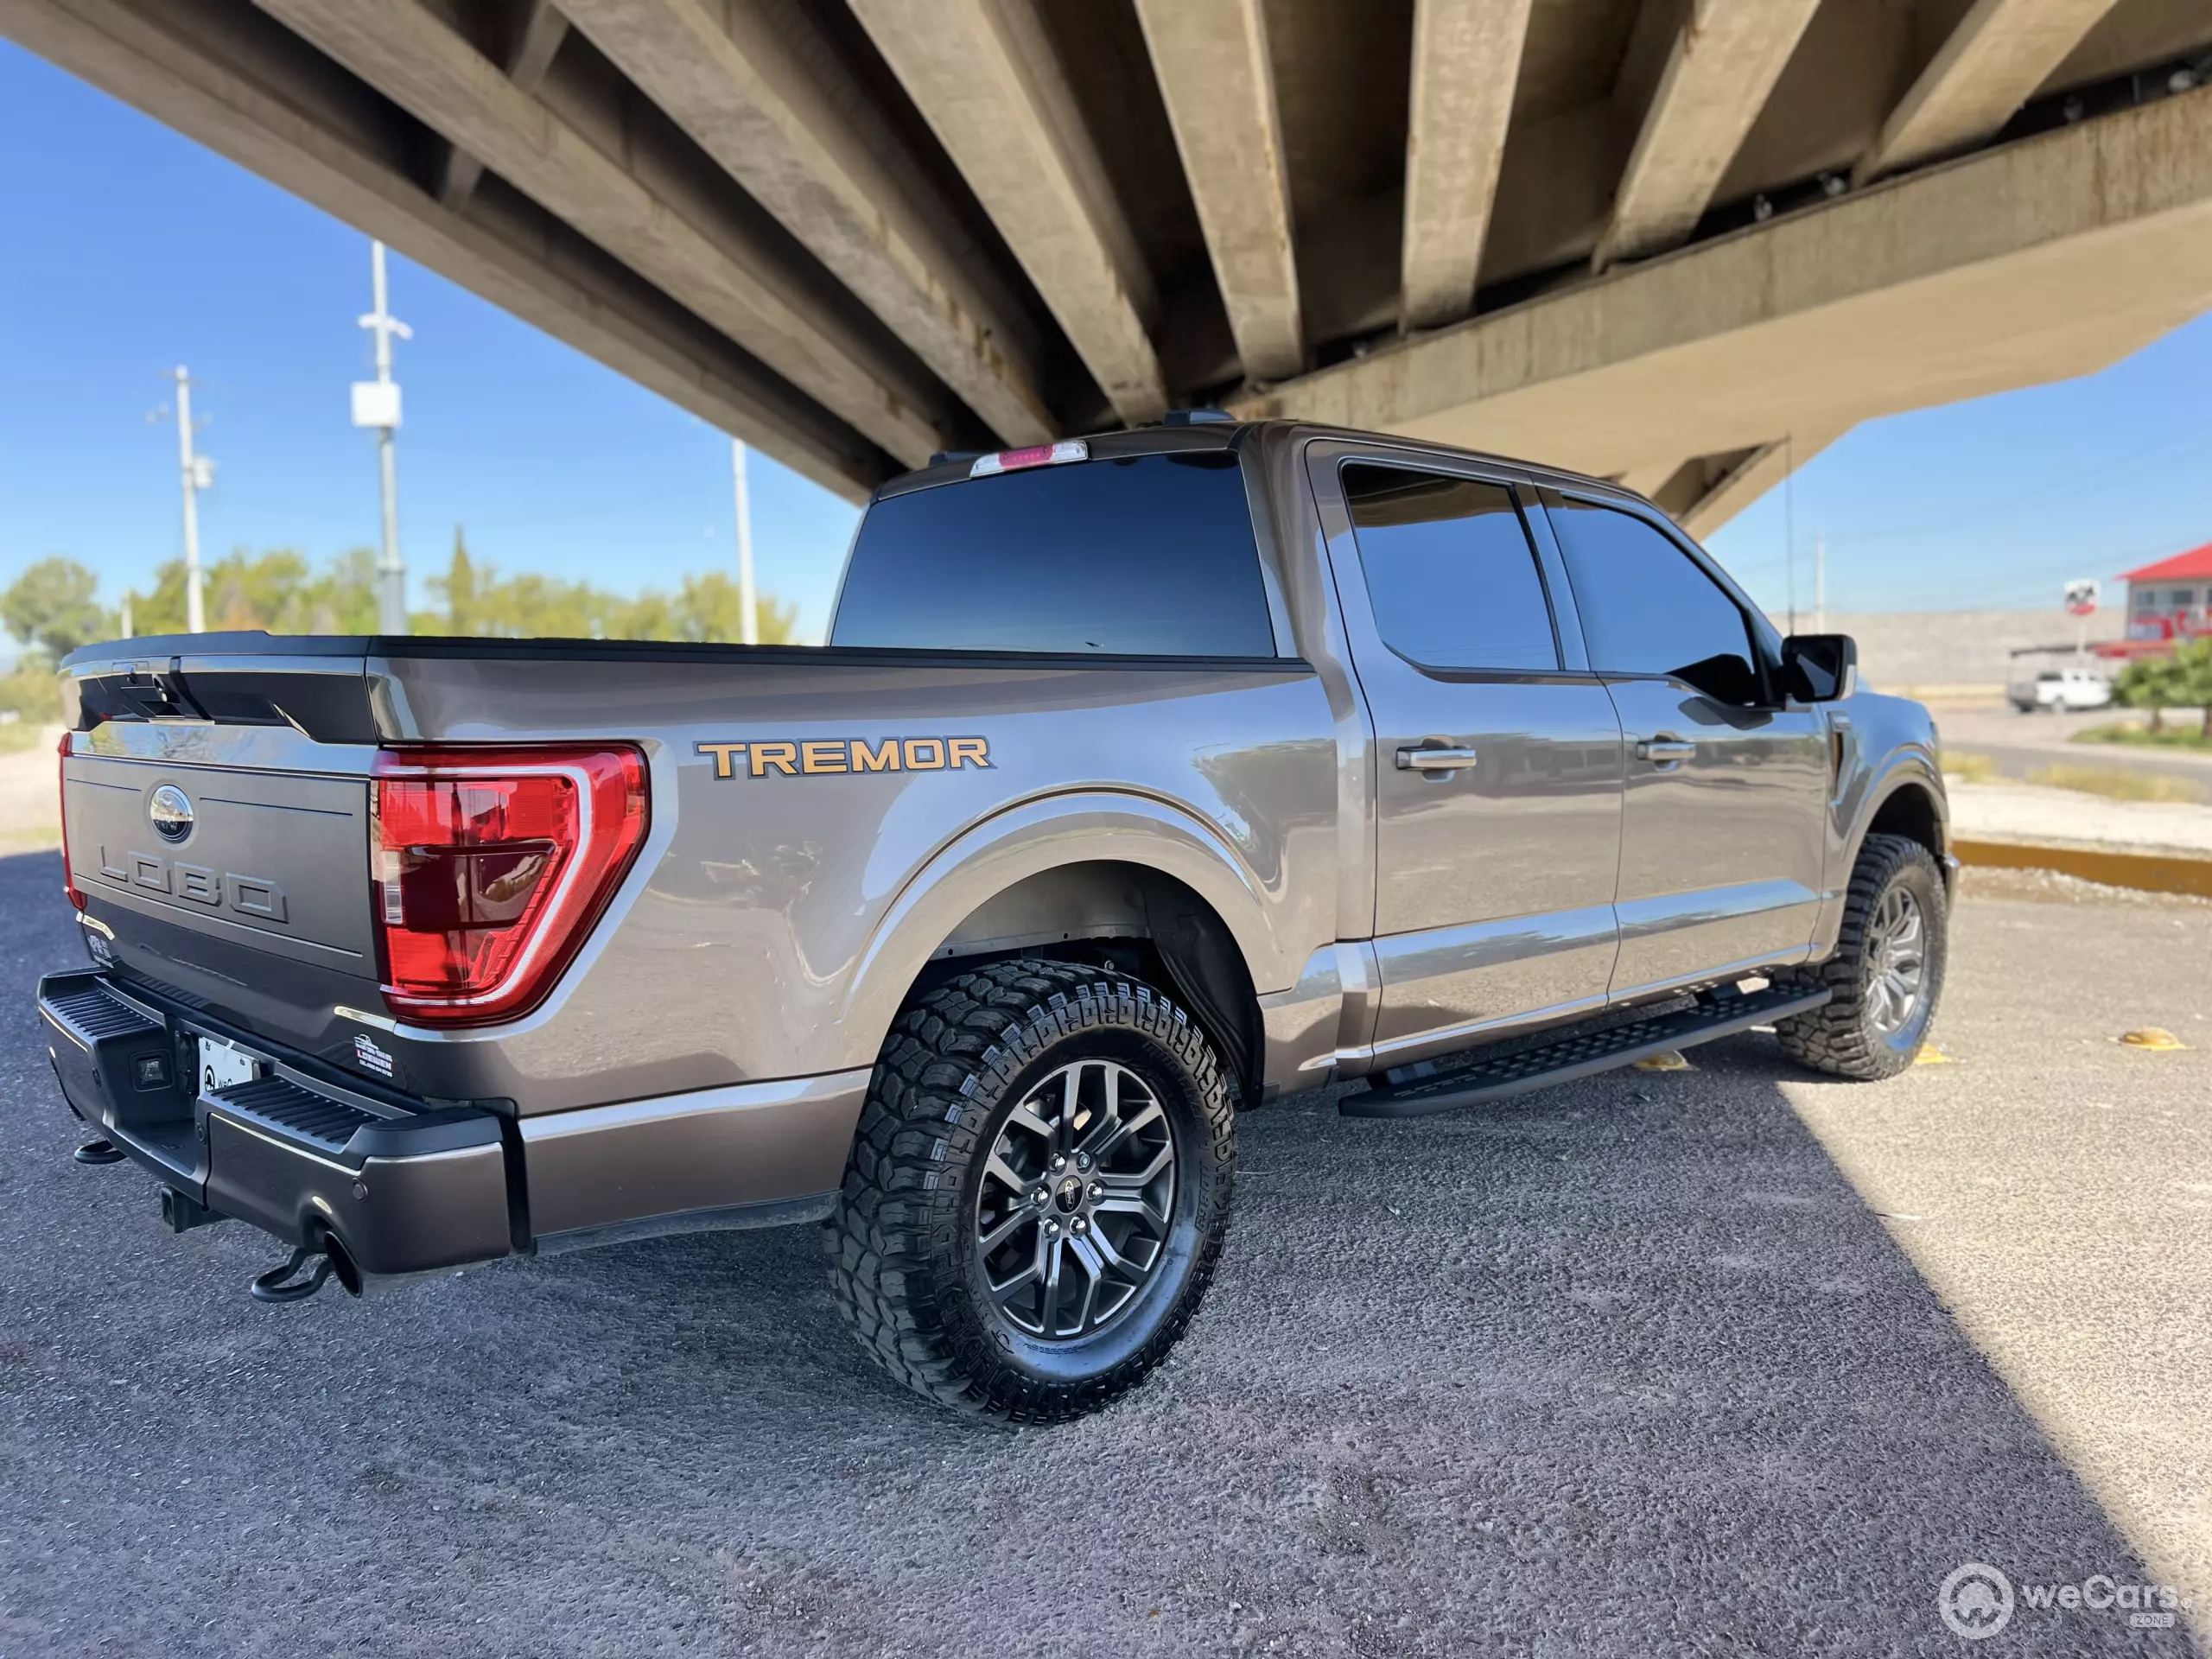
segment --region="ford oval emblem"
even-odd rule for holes
[[[165,784],[155,790],[149,802],[149,816],[157,834],[172,843],[183,842],[191,834],[195,820],[194,807],[182,790],[175,785]]]

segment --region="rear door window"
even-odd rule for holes
[[[1734,600],[1674,541],[1639,517],[1593,504],[1562,499],[1551,513],[1580,617],[1591,666],[1599,671],[1671,676],[1721,702],[1748,705],[1763,695],[1746,618]]]
[[[1509,487],[1494,482],[1387,466],[1355,464],[1343,467],[1344,487],[1377,630],[1386,645],[1416,664],[1433,668],[1507,671],[1556,671],[1560,664],[1550,612],[1531,542]]]
[[[950,484],[878,500],[863,518],[848,567],[830,642],[836,645],[1144,655],[1274,657],[1276,646],[1241,467],[1233,452],[1211,450],[1093,460]]]

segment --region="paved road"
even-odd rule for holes
[[[2081,714],[2024,715],[2010,709],[1937,709],[1945,753],[1986,756],[2005,778],[2025,779],[2052,766],[2155,774],[2193,785],[2212,798],[2212,753],[2070,741],[2075,732],[2138,716],[2123,710],[2108,709]],[[2171,716],[2177,725],[2196,720],[2195,711],[2182,711]]]
[[[167,1237],[143,1176],[76,1167],[27,1007],[33,973],[75,952],[48,855],[0,864],[0,1654],[327,1655],[1613,1654],[1955,1653],[1934,1592],[1953,1566],[1981,1559],[2033,1584],[2145,1573],[2126,1536],[1946,1307],[1897,1242],[1918,1224],[2002,1281],[2042,1262],[2048,1229],[2122,1301],[2196,1295],[2212,1215],[2169,1204],[2114,1246],[2066,1182],[2022,1175],[1973,1230],[1945,1226],[1942,1195],[1980,1177],[1995,1139],[2063,1129],[2056,1154],[2211,1185],[2202,1055],[2124,1055],[2101,1039],[2121,1017],[2201,1011],[2212,910],[1975,900],[1961,914],[1954,1010],[1965,1065],[1917,1071],[1876,1092],[1805,1082],[1757,1036],[1700,1049],[1694,1073],[1623,1073],[1493,1108],[1407,1125],[1348,1121],[1311,1096],[1248,1119],[1238,1223],[1212,1298],[1172,1366],[1116,1408],[1063,1430],[1005,1432],[944,1417],[877,1378],[836,1323],[809,1230],[658,1240],[276,1311],[251,1304],[244,1286],[276,1252],[238,1225]],[[2112,1615],[2023,1610],[1993,1653],[2186,1652],[2185,1631],[2131,1632]],[[2084,975],[2034,998],[2032,1032],[2014,986],[2101,938],[2139,964],[2126,1007]],[[1883,1221],[1839,1170],[1838,1157],[1875,1187],[1904,1186],[1933,1222]],[[2154,1363],[2132,1383],[2128,1410],[2200,1411]],[[1963,1315],[2032,1384],[1998,1298]],[[2183,1469],[2139,1496],[2212,1510]],[[1908,1154],[1919,1135],[1948,1164],[1931,1172]]]

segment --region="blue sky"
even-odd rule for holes
[[[99,571],[110,600],[181,551],[175,429],[146,416],[170,398],[173,365],[191,367],[201,448],[219,462],[218,487],[202,498],[202,554],[294,546],[316,560],[377,539],[373,438],[347,423],[347,383],[370,376],[368,242],[359,234],[10,44],[0,41],[0,197],[11,251],[0,275],[0,586],[37,557],[67,554]],[[1826,539],[1831,610],[2052,605],[2066,577],[2113,573],[2212,537],[2212,319],[2198,321],[2099,376],[1870,423],[1847,436],[1715,536],[1712,546],[1777,618],[1786,607],[1785,522],[1794,523],[1800,609],[1810,608],[1812,547]],[[407,415],[398,443],[402,535],[417,604],[423,576],[443,567],[458,524],[478,559],[633,590],[734,563],[728,439],[704,423],[395,254],[391,303],[416,335],[396,348]],[[752,466],[756,550],[763,588],[799,605],[803,631],[822,626],[855,510],[758,454]]]

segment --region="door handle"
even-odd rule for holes
[[[1446,772],[1474,767],[1477,763],[1477,752],[1470,747],[1401,748],[1396,751],[1395,763],[1398,769],[1427,772]]]
[[[1694,758],[1698,746],[1693,741],[1683,741],[1664,734],[1652,739],[1639,741],[1636,747],[1637,758],[1649,760],[1661,766],[1671,766]]]

